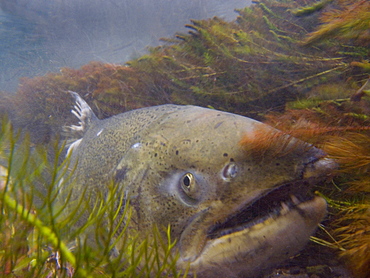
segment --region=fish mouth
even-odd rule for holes
[[[207,239],[212,240],[244,230],[249,229],[269,219],[276,219],[294,210],[298,212],[303,218],[306,218],[305,211],[300,208],[300,204],[311,202],[315,197],[311,192],[313,185],[321,181],[315,178],[308,178],[310,179],[299,180],[282,184],[266,192],[244,206],[237,211],[230,215],[223,221],[219,222],[212,226],[210,228],[207,232]]]

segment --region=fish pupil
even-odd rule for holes
[[[187,187],[189,187],[191,182],[189,175],[188,174],[186,175],[185,176],[183,180],[184,185]]]

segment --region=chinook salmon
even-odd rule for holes
[[[323,151],[260,122],[243,116],[195,106],[166,105],[137,109],[102,120],[98,119],[87,104],[77,93],[71,92],[76,102],[73,112],[79,119],[79,125],[70,126],[70,132],[81,135],[70,146],[71,160],[77,162],[73,175],[77,195],[84,190],[91,193],[107,193],[109,183],[113,181],[128,194],[133,211],[129,227],[139,231],[149,231],[153,225],[171,226],[171,238],[176,240],[176,249],[180,255],[177,265],[180,269],[190,265],[190,271],[201,277],[255,277],[301,250],[326,214],[326,203],[324,199],[309,193],[311,185],[323,179],[336,167],[336,163],[326,157]]]

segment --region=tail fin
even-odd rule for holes
[[[71,152],[72,150],[78,147],[82,140],[85,133],[94,121],[97,121],[98,119],[88,104],[80,97],[78,93],[72,91],[68,91],[73,97],[75,101],[74,109],[70,111],[77,117],[79,121],[79,125],[72,125],[63,127],[66,137],[68,138],[66,146],[67,150],[67,157]]]

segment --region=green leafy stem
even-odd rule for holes
[[[82,277],[93,277],[87,273],[85,269],[80,268],[76,268],[77,264],[76,263],[76,259],[72,252],[68,248],[66,244],[58,238],[56,234],[48,227],[44,225],[44,223],[28,210],[21,205],[15,200],[6,193],[8,192],[4,192],[3,199],[5,205],[10,209],[14,211],[25,221],[30,224],[38,230],[41,235],[45,237],[47,241],[51,243],[53,246],[57,247],[63,257],[75,268],[78,275]]]

